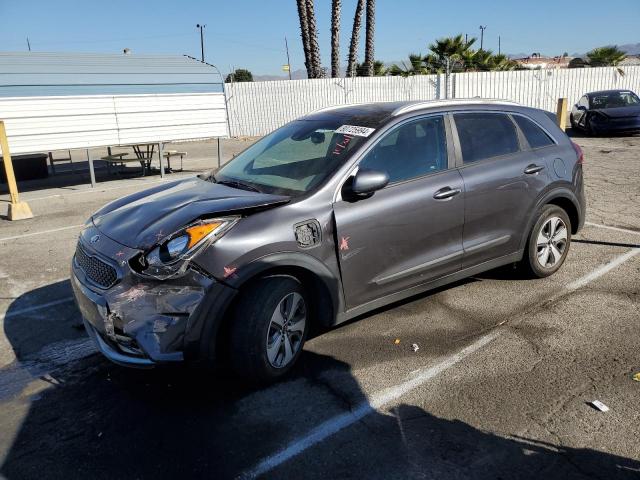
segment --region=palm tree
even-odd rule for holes
[[[365,0],[358,0],[355,12],[352,33],[349,52],[347,71],[346,77],[353,77],[355,74],[357,59],[357,54],[362,16],[365,5]]]
[[[606,47],[595,48],[586,54],[591,65],[595,67],[602,66],[617,66],[620,62],[626,58],[626,54],[615,46],[604,46]]]
[[[373,75],[369,75],[368,65],[365,63],[357,64],[356,71],[356,76],[362,77],[365,76],[386,76],[389,72],[390,69],[386,69],[384,62],[378,60],[374,60],[373,65]]]
[[[308,78],[313,78],[313,71],[311,59],[309,36],[307,13],[307,4],[306,0],[296,0],[297,4],[300,26],[303,48],[305,59],[305,66]]]
[[[471,51],[471,46],[475,43],[476,39],[472,38],[466,41],[461,34],[451,37],[447,37],[435,40],[437,41],[429,45],[429,49],[434,53],[428,57],[427,63],[434,66],[439,70],[445,68],[448,59],[449,65],[457,64],[464,68],[464,59],[469,57]]]
[[[388,71],[389,75],[407,77],[415,75],[421,75],[430,73],[430,72],[425,63],[425,58],[420,54],[409,54],[409,63],[403,62],[399,65],[395,64],[390,67]]]
[[[367,76],[374,76],[374,40],[375,18],[375,0],[367,0],[366,7],[366,28],[365,51],[365,60],[364,62],[366,69]]]
[[[314,9],[314,0],[306,0],[308,32],[310,53],[310,57],[313,73],[313,78],[319,78],[323,76],[322,74],[320,56],[320,51],[319,47]]]
[[[331,32],[331,74],[333,78],[340,77],[340,66],[339,43],[340,26],[341,4],[341,0],[332,0]]]

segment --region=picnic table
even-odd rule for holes
[[[107,147],[108,155],[100,158],[107,163],[108,173],[111,174],[111,165],[119,165],[123,166],[127,163],[134,162],[140,162],[143,177],[151,170],[151,163],[155,149],[155,144],[144,144],[140,145],[132,145],[135,157],[129,157],[129,153],[123,152],[112,154],[112,147]]]

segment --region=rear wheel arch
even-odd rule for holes
[[[543,207],[548,204],[552,204],[558,206],[567,212],[571,225],[571,233],[575,235],[578,231],[580,223],[580,213],[579,202],[571,190],[563,188],[548,192],[541,196],[529,218],[526,228],[523,233],[520,248],[524,249],[529,235],[538,218],[540,212]]]

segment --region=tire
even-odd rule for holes
[[[235,372],[243,378],[253,383],[269,383],[277,380],[286,375],[296,362],[302,351],[309,327],[309,317],[307,295],[301,283],[295,278],[288,276],[273,276],[263,278],[252,284],[242,293],[234,311],[230,334],[229,360]]]
[[[571,241],[571,225],[570,220],[565,210],[555,205],[545,205],[541,210],[528,238],[524,256],[522,263],[525,271],[535,278],[543,278],[554,274],[563,264],[568,253]]]

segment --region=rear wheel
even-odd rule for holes
[[[241,376],[253,381],[268,382],[279,379],[289,371],[300,356],[308,331],[308,316],[306,294],[300,282],[296,278],[285,276],[273,276],[261,279],[243,292],[235,310],[230,335],[231,342],[230,359],[235,371]]]
[[[549,276],[556,272],[562,265],[568,253],[571,240],[571,224],[567,213],[561,208],[555,205],[545,205],[542,209],[528,239],[527,246],[523,261],[524,266],[534,277],[541,278]]]

